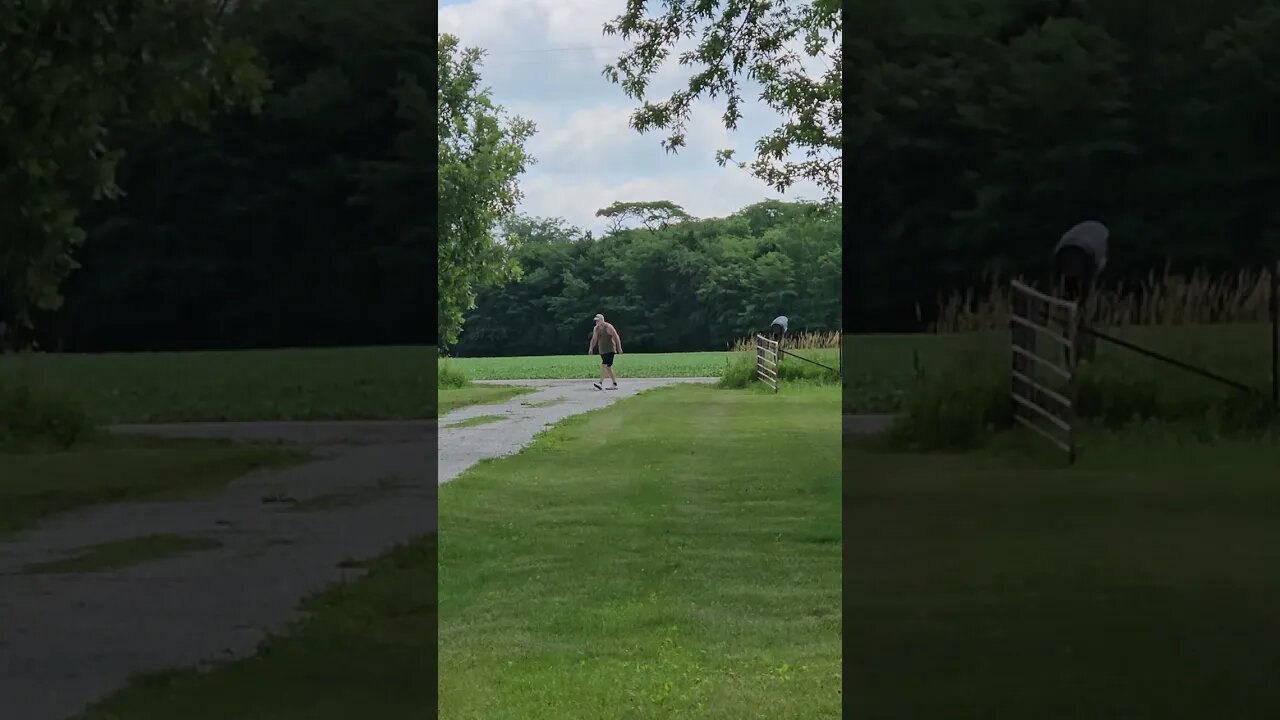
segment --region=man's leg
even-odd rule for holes
[[[614,353],[609,353],[608,355],[602,358],[602,378],[601,380],[602,386],[607,378],[612,381],[612,387],[616,389],[617,385],[616,377],[613,372],[612,368],[612,364],[614,357]]]

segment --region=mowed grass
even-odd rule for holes
[[[1197,445],[1161,435],[1091,436],[1077,466],[1071,469],[1024,433],[1012,433],[984,452],[961,455],[907,455],[883,453],[865,443],[849,443],[844,452],[845,572],[844,599],[848,716],[868,720],[907,718],[985,719],[990,718],[1280,718],[1280,612],[1280,486],[1276,482],[1280,448],[1258,444]]]
[[[455,365],[472,380],[522,379],[581,379],[598,378],[600,374],[600,356],[584,354],[580,355],[514,357],[452,358],[449,362]],[[614,368],[620,378],[681,377],[720,377],[734,357],[745,354],[729,352],[689,352],[685,353],[625,353],[615,357]],[[802,355],[835,366],[839,352],[833,349],[797,351]]]
[[[900,409],[907,393],[916,381],[917,372],[934,373],[963,355],[971,336],[960,334],[919,334],[911,335],[845,335],[844,340],[844,408],[846,412],[893,412]],[[1270,327],[1266,324],[1233,324],[1166,326],[1131,326],[1102,330],[1130,342],[1268,392],[1270,388]],[[1188,402],[1227,397],[1237,391],[1098,339],[1097,363],[1114,372],[1158,385],[1164,393],[1178,396]]]
[[[938,366],[951,358],[956,343],[953,336],[917,334],[913,335],[844,335],[843,340],[842,367],[844,411],[854,413],[882,413],[898,410],[915,379],[917,364],[926,368]]]
[[[441,388],[438,392],[438,411],[441,416],[446,415],[453,410],[472,405],[484,405],[500,403],[523,394],[533,392],[532,388],[483,385],[470,385],[459,388]]]
[[[307,454],[278,446],[234,444],[220,441],[97,437],[66,451],[35,453],[0,453],[0,537],[26,529],[47,516],[96,504],[187,497],[220,489],[233,480],[259,468],[283,466],[305,460]]]
[[[840,619],[839,409],[836,388],[794,387],[772,394],[685,387],[660,389],[566,421],[514,457],[482,463],[441,489],[440,580],[440,682],[442,715],[453,720],[596,720],[600,718],[815,719],[840,717],[841,680]]]
[[[43,563],[36,563],[25,566],[21,572],[27,574],[96,572],[112,570],[193,552],[215,549],[222,546],[220,542],[212,538],[165,534],[134,538],[83,548],[67,557]]]
[[[92,707],[76,720],[129,720],[140,719],[225,720],[232,718],[260,720],[331,720],[436,717],[436,536],[427,536],[369,564],[366,576],[322,593],[303,604],[306,617],[280,636],[267,641],[256,656],[205,670],[182,670],[137,679],[129,688]]]
[[[82,402],[96,423],[135,423],[185,421],[420,419],[435,417],[437,351],[434,347],[379,348],[305,349],[79,355],[73,354],[42,354],[26,356],[0,356],[0,381],[28,370],[44,384]]]

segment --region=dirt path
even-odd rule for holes
[[[565,418],[607,406],[620,399],[648,390],[684,383],[706,384],[715,382],[717,378],[648,378],[621,380],[618,390],[595,390],[590,380],[533,380],[487,381],[491,384],[502,384],[539,388],[536,392],[519,396],[501,404],[474,406],[459,409],[440,418],[438,480],[442,484],[453,479],[480,460],[515,454],[530,443],[537,433]],[[456,426],[460,422],[488,415],[500,415],[502,420],[472,426]]]
[[[62,720],[119,688],[136,675],[252,654],[268,631],[277,631],[297,616],[296,608],[306,596],[361,573],[343,566],[344,561],[376,557],[401,543],[437,530],[436,489],[430,464],[435,451],[434,422],[372,423],[245,423],[123,427],[121,432],[174,437],[211,437],[288,442],[313,447],[317,460],[302,465],[250,474],[214,497],[198,500],[116,504],[57,516],[0,548],[0,717],[27,720]],[[160,533],[213,537],[223,545],[219,548],[109,572],[60,575],[14,575],[27,563],[51,560],[84,546]]]
[[[893,416],[881,414],[844,414],[842,422],[842,435],[873,435],[887,431],[892,424]]]

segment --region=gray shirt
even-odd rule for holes
[[[1101,273],[1107,263],[1109,230],[1102,223],[1095,221],[1085,221],[1074,226],[1063,235],[1054,249],[1055,255],[1064,247],[1072,246],[1080,248],[1090,255],[1095,265],[1095,273]]]

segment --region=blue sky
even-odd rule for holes
[[[440,0],[440,31],[458,36],[462,44],[487,50],[481,73],[495,100],[511,113],[535,122],[539,132],[526,145],[537,161],[520,181],[525,197],[520,211],[536,216],[561,217],[580,227],[602,232],[606,224],[593,216],[596,210],[617,201],[672,200],[697,217],[723,216],[764,198],[819,199],[822,191],[809,184],[798,185],[782,196],[737,167],[720,168],[714,160],[717,149],[734,148],[740,158],[750,158],[754,142],[779,122],[775,113],[762,103],[748,103],[736,132],[726,132],[720,121],[723,107],[710,101],[699,107],[690,122],[686,146],[675,156],[663,152],[660,133],[642,135],[629,128],[628,119],[637,104],[600,74],[603,67],[627,47],[620,39],[604,37],[600,27],[624,8],[624,0]],[[674,63],[660,73],[653,84],[654,97],[664,97],[687,77]]]

